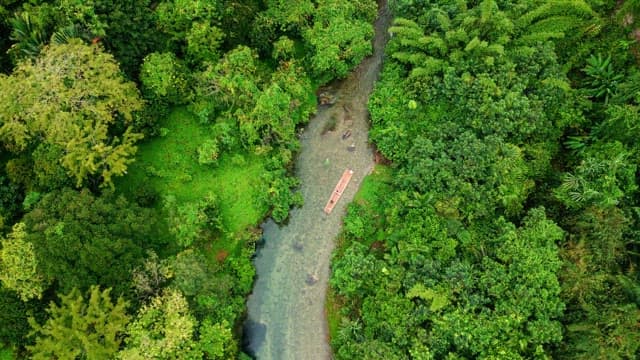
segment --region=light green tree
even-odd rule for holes
[[[141,67],[140,78],[145,98],[155,100],[163,100],[173,104],[185,103],[188,99],[188,84],[183,66],[173,53],[152,53],[145,57],[144,61]]]
[[[357,10],[353,2],[331,0],[320,3],[316,10],[313,27],[305,30],[303,36],[311,51],[311,67],[316,77],[323,78],[344,77],[352,67],[356,65],[366,56],[371,54],[372,48],[370,40],[374,33],[372,25],[367,19],[359,18]]]
[[[202,351],[207,355],[209,359],[226,359],[235,358],[238,350],[237,345],[233,338],[233,334],[231,329],[226,321],[214,324],[207,319],[201,325],[199,329],[200,334],[200,338],[198,343]]]
[[[97,46],[86,45],[77,40],[72,40],[68,43],[46,47],[35,61],[22,61],[11,76],[0,76],[0,86],[3,90],[0,94],[0,140],[7,149],[17,153],[25,151],[34,143],[43,141],[63,148],[61,163],[74,178],[79,187],[91,174],[103,177],[103,185],[111,185],[113,176],[124,174],[136,150],[135,143],[143,136],[132,131],[126,124],[130,122],[135,111],[142,109],[143,104],[134,83],[125,81],[114,58]],[[124,125],[125,131],[115,136],[111,133],[116,125]]]
[[[49,317],[44,324],[40,325],[32,318],[28,319],[33,329],[32,334],[36,336],[35,345],[27,347],[35,360],[43,359],[81,359],[94,360],[112,358],[119,349],[121,341],[121,335],[130,318],[126,313],[127,303],[120,297],[114,305],[110,297],[110,288],[100,292],[99,286],[92,286],[87,295],[87,301],[76,288],[68,294],[60,296],[60,306],[52,302],[47,310]]]
[[[212,63],[216,61],[220,58],[221,54],[220,48],[224,39],[225,35],[221,29],[206,22],[194,22],[190,30],[186,36],[187,46],[187,54],[188,60],[191,64],[196,65],[206,62]]]
[[[0,279],[6,288],[16,291],[24,302],[34,298],[40,299],[45,286],[44,279],[37,271],[37,261],[33,244],[25,240],[26,236],[25,223],[17,223],[13,228],[7,239],[2,239],[2,249],[0,249]]]
[[[189,312],[189,307],[186,299],[179,290],[167,289],[161,295],[154,298],[146,305],[141,308],[136,317],[127,328],[126,348],[119,352],[117,358],[125,360],[152,359],[201,359],[202,355],[194,338],[197,322]]]

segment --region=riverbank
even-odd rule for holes
[[[281,227],[269,220],[263,226],[264,245],[257,253],[255,261],[257,276],[252,295],[248,299],[247,339],[249,351],[259,359],[327,359],[331,357],[324,306],[328,283],[330,258],[334,245],[334,240],[340,231],[343,216],[347,205],[353,198],[364,177],[373,169],[373,153],[368,144],[368,120],[367,101],[381,68],[387,28],[390,18],[386,6],[382,6],[375,27],[376,31],[373,55],[362,62],[349,77],[336,85],[332,90],[337,100],[333,106],[322,106],[310,121],[301,138],[301,150],[296,163],[296,174],[301,182],[300,191],[305,201],[302,208],[292,210],[288,225]],[[346,168],[354,169],[354,174],[340,201],[330,215],[326,215],[322,210],[336,183]]]

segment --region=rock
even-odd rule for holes
[[[327,92],[321,92],[318,97],[318,101],[320,105],[331,105],[335,104],[336,100],[335,96]]]
[[[311,286],[318,282],[318,278],[316,275],[312,274],[307,274],[306,283],[306,284]]]
[[[354,152],[356,148],[356,147],[355,143],[353,143],[347,147],[347,150],[350,152]]]
[[[299,252],[302,252],[304,248],[304,246],[301,242],[297,241],[293,244],[293,249]]]
[[[352,135],[352,133],[350,129],[346,130],[342,135],[342,139],[344,140],[348,138]]]

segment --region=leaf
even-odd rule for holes
[[[406,297],[411,299],[415,298],[419,298],[426,301],[431,300],[430,312],[431,311],[435,312],[447,306],[449,302],[447,295],[437,292],[431,289],[426,288],[423,284],[417,283],[406,293]]]

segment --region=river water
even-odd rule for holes
[[[328,331],[324,309],[325,296],[328,284],[330,258],[334,245],[334,240],[339,233],[347,204],[351,201],[364,177],[374,168],[373,153],[368,144],[369,115],[366,107],[369,95],[380,72],[390,18],[385,0],[379,2],[379,15],[375,25],[374,54],[364,60],[345,80],[333,85],[332,92],[338,101],[332,106],[320,106],[316,114],[310,121],[301,138],[301,150],[296,161],[296,174],[301,181],[300,190],[304,198],[304,206],[291,211],[288,225],[280,227],[270,220],[263,224],[264,245],[258,250],[255,260],[257,275],[253,291],[248,300],[248,316],[245,326],[246,350],[260,360],[312,359],[331,359],[331,349],[328,342]],[[323,209],[334,187],[346,168],[354,170],[354,174],[342,197],[330,215],[324,214]],[[327,132],[327,125],[334,118],[336,123],[335,130]],[[352,133],[348,138],[343,139],[343,134],[348,130]]]

